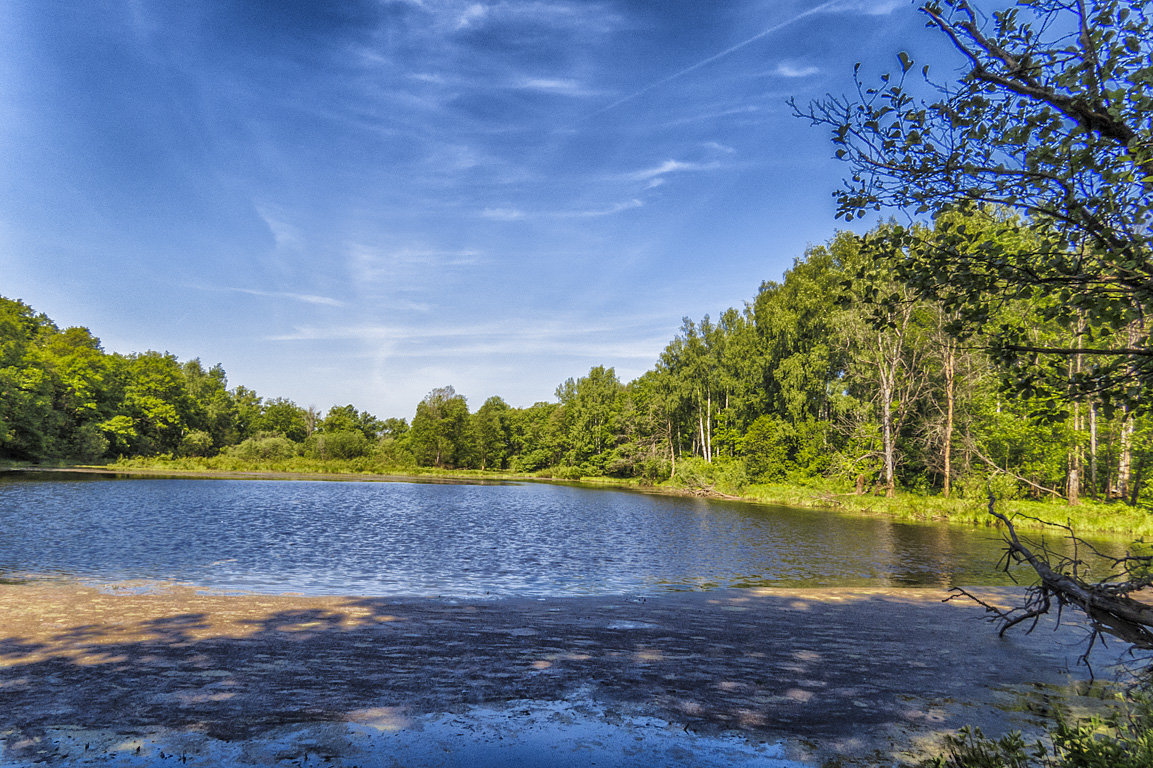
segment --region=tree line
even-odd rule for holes
[[[546,473],[556,477],[608,476],[739,489],[750,483],[839,481],[857,490],[893,494],[898,488],[945,495],[985,488],[991,481],[1002,493],[1077,499],[1083,495],[1137,502],[1152,476],[1151,419],[1140,408],[1069,385],[1088,363],[1075,356],[1050,374],[1021,381],[1016,365],[997,358],[990,337],[1016,328],[1038,344],[1073,344],[1092,330],[1084,313],[1053,314],[1063,297],[1046,292],[1005,298],[975,324],[941,297],[926,296],[888,267],[875,250],[901,248],[903,229],[887,222],[860,236],[845,231],[803,253],[779,282],[765,282],[746,305],[695,321],[687,318],[649,372],[623,383],[612,368],[598,366],[557,386],[553,400],[518,409],[494,395],[474,410],[450,385],[432,390],[417,406],[414,419],[378,418],[349,404],[318,411],[282,397],[265,398],[245,386],[230,387],[224,369],[154,351],[126,355],[106,353],[87,328],[61,328],[19,300],[0,299],[0,457],[21,461],[99,461],[124,457],[223,457],[254,463],[309,459],[359,462],[384,469],[424,467]],[[955,239],[964,230],[968,249],[1027,249],[1032,232],[1001,209],[939,216],[933,228],[917,228],[916,243]]]
[[[413,420],[379,419],[348,404],[322,413],[228,384],[223,369],[158,353],[107,355],[86,328],[60,329],[20,301],[0,300],[0,458],[33,461],[149,456],[222,457],[237,461],[342,460],[383,468],[435,467],[540,472],[565,477],[605,475],[738,488],[749,483],[833,480],[891,495],[899,488],[947,495],[991,488],[999,495],[1117,498],[1135,505],[1150,486],[1153,281],[1153,28],[1145,0],[1028,0],[987,14],[964,0],[932,0],[918,9],[956,52],[962,68],[940,80],[901,51],[897,70],[868,83],[857,68],[853,95],[821,99],[793,111],[831,132],[836,154],[850,169],[837,195],[837,217],[849,221],[886,209],[916,218],[919,224],[882,223],[862,236],[843,231],[799,257],[780,282],[766,282],[745,306],[684,323],[648,372],[629,383],[601,365],[558,386],[553,400],[518,409],[493,396],[475,411],[450,387],[434,389],[418,406]]]

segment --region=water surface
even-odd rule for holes
[[[995,532],[947,525],[921,525],[827,512],[538,483],[469,485],[446,483],[124,478],[0,472],[0,578],[28,575],[96,580],[161,580],[256,592],[475,597],[640,594],[677,590],[762,586],[904,586],[1002,584],[1008,580],[996,567],[1002,548]]]

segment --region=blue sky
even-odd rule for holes
[[[225,366],[231,382],[321,408],[350,402],[379,416],[409,416],[428,390],[451,383],[476,408],[493,393],[520,407],[551,398],[557,383],[603,363],[628,380],[649,369],[686,314],[697,318],[752,299],[761,281],[779,278],[808,244],[827,241],[836,229],[831,194],[845,169],[833,157],[828,135],[791,116],[786,101],[848,91],[855,61],[872,72],[896,68],[896,50],[918,51],[935,42],[907,0],[647,0],[484,2],[445,0],[109,2],[10,2],[0,3],[0,295],[22,299],[63,325],[85,325],[116,353],[156,349]]]

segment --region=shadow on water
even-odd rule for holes
[[[949,702],[1011,703],[1010,685],[1061,683],[1082,637],[1071,629],[999,640],[971,606],[942,605],[938,594],[819,592],[806,593],[730,592],[631,599],[597,597],[485,602],[201,595],[190,591],[155,595],[112,595],[91,590],[6,587],[0,598],[0,733],[8,760],[68,763],[54,734],[61,728],[108,729],[127,736],[163,730],[194,733],[224,742],[261,738],[286,725],[369,721],[385,730],[402,728],[410,717],[505,702],[579,700],[631,707],[702,734],[736,731],[755,739],[798,738],[837,742],[896,729],[930,730],[959,726],[979,712],[974,706],[959,715]]]

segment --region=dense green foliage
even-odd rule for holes
[[[838,195],[838,215],[849,220],[886,207],[937,216],[962,211],[931,241],[906,231],[887,238],[872,253],[919,293],[941,299],[958,324],[1000,321],[988,340],[1006,364],[1016,363],[1020,388],[1031,393],[1048,378],[1097,395],[1105,401],[1134,405],[1153,383],[1153,361],[1146,318],[1153,307],[1153,25],[1146,0],[1033,0],[993,6],[988,14],[965,0],[931,0],[920,7],[930,27],[955,49],[956,57],[939,62],[962,76],[941,79],[900,52],[900,72],[885,74],[869,86],[858,76],[853,97],[829,97],[810,106],[804,115],[831,129],[838,154],[853,170]],[[1038,338],[1029,326],[994,317],[1005,298],[1036,299],[1040,293],[1052,299],[1035,307],[1042,316],[1071,331],[1063,337]],[[985,229],[995,229],[997,211],[1018,212],[1029,238],[972,237],[971,216],[985,216]],[[1071,377],[1067,368],[1073,361],[1081,362]]]
[[[972,328],[961,343],[941,302],[918,297],[862,256],[862,244],[891,228],[886,224],[863,238],[844,232],[798,259],[780,282],[766,282],[746,306],[685,323],[647,374],[623,383],[611,368],[597,367],[558,386],[555,400],[518,409],[493,396],[474,412],[452,387],[437,388],[418,404],[411,425],[396,417],[382,420],[349,404],[322,413],[281,398],[263,398],[246,387],[229,388],[224,369],[155,352],[107,355],[86,328],[61,329],[20,301],[0,299],[0,458],[21,461],[95,461],[127,457],[214,457],[267,465],[291,459],[354,461],[379,470],[426,467],[548,473],[560,477],[613,476],[738,492],[755,483],[841,482],[848,490],[941,492],[980,494],[991,478],[1006,494],[1048,498],[1069,495],[1072,467],[1088,466],[1079,494],[1135,500],[1151,480],[1150,419],[1141,413],[1099,410],[1092,398],[1049,389],[1030,398],[1005,395],[1006,378],[991,358],[974,347]],[[1057,337],[1064,331],[1032,302],[1019,299],[1000,308],[1001,315]],[[881,294],[904,296],[888,306],[872,300]]]
[[[246,462],[343,461],[379,469],[424,467],[546,473],[563,477],[611,476],[737,492],[754,483],[822,483],[891,496],[900,489],[977,496],[991,485],[1004,497],[1121,499],[1135,506],[1153,480],[1153,422],[1148,412],[1153,271],[1150,240],[1153,203],[1153,27],[1140,0],[1028,0],[986,18],[964,0],[933,0],[920,9],[955,48],[964,66],[955,82],[937,82],[902,52],[899,73],[867,88],[858,78],[856,96],[815,102],[804,115],[831,128],[838,153],[853,169],[838,197],[839,215],[849,220],[886,206],[933,218],[913,225],[882,224],[863,237],[843,232],[799,257],[780,282],[766,282],[745,306],[684,323],[647,373],[628,383],[601,365],[558,386],[555,400],[517,409],[492,396],[475,413],[451,385],[435,389],[418,405],[411,424],[336,405],[326,413],[227,384],[224,370],[160,353],[106,354],[86,328],[59,328],[22,302],[0,299],[0,459],[35,462],[164,457]]]

